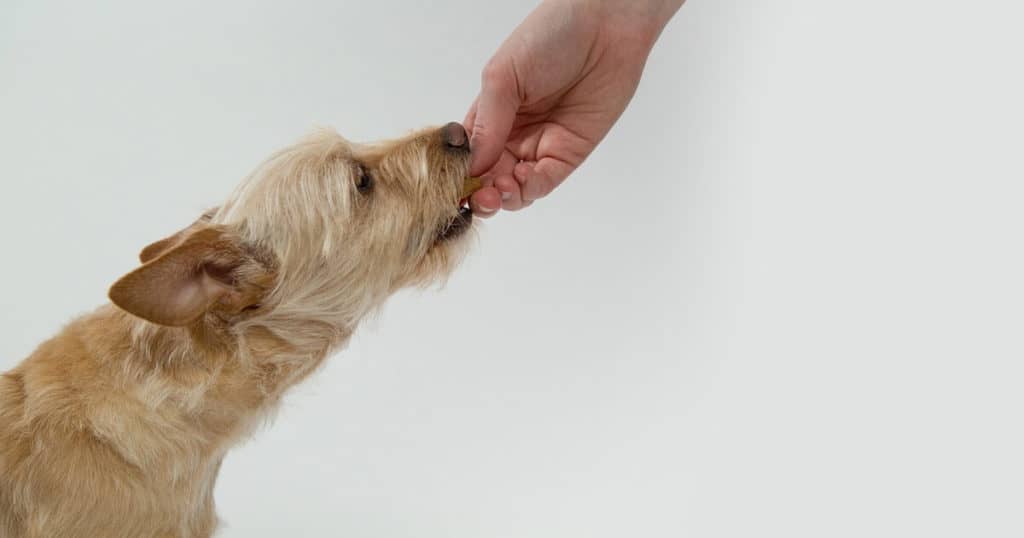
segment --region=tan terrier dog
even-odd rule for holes
[[[146,247],[140,254],[142,265],[113,284],[109,296],[113,302],[73,322],[11,371],[0,376],[0,538],[209,537],[217,525],[212,490],[225,452],[252,432],[288,389],[314,371],[324,358],[347,341],[361,319],[401,287],[431,283],[448,275],[460,258],[472,215],[462,202],[479,184],[467,178],[470,151],[464,128],[454,123],[389,142],[365,145],[351,144],[332,131],[320,131],[269,158],[251,174],[225,203],[179,233]]]

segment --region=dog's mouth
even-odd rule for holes
[[[438,242],[452,240],[464,234],[471,226],[473,218],[473,212],[469,205],[469,197],[477,190],[481,188],[481,182],[478,178],[468,177],[464,183],[460,199],[458,203],[458,212],[440,231],[438,237]]]
[[[471,226],[473,215],[472,210],[466,205],[460,205],[457,215],[450,220],[442,229],[438,236],[438,241],[448,241],[457,238],[466,232]]]

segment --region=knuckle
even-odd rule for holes
[[[482,117],[478,116],[474,119],[472,126],[471,143],[489,139],[490,137],[490,130],[487,124]]]
[[[531,202],[542,198],[548,195],[553,190],[548,183],[535,180],[531,184],[530,186],[524,189],[523,195],[523,199]]]
[[[493,57],[483,68],[481,74],[481,79],[485,87],[499,87],[503,85],[507,78],[507,70],[503,62]]]

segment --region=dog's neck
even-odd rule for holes
[[[351,331],[311,323],[297,339],[253,326],[238,335],[236,326],[225,326],[212,319],[205,325],[175,328],[147,323],[109,304],[70,323],[14,369],[0,376],[0,536],[20,536],[10,514],[38,510],[40,505],[75,508],[68,517],[80,517],[97,506],[86,495],[103,491],[105,506],[95,521],[107,521],[119,509],[137,502],[120,523],[127,529],[194,524],[196,535],[207,536],[214,525],[213,489],[223,456],[272,412],[284,391],[313,372],[331,350],[346,340]],[[33,491],[37,496],[22,503],[4,492]],[[5,479],[33,484],[31,488],[15,490]],[[47,516],[59,527],[63,513],[58,509]],[[40,501],[61,497],[61,503],[49,505]],[[146,520],[153,514],[163,515],[165,520]],[[75,535],[101,536],[90,531]]]
[[[100,347],[93,358],[107,365],[98,369],[110,378],[103,385],[118,387],[117,393],[104,395],[104,399],[120,402],[116,415],[97,413],[94,426],[100,433],[117,429],[116,421],[124,421],[127,413],[139,415],[133,418],[152,425],[152,439],[108,439],[115,444],[120,443],[127,459],[132,460],[133,445],[145,444],[144,449],[156,455],[162,442],[170,448],[188,446],[211,457],[218,457],[248,434],[274,410],[284,392],[316,370],[328,353],[346,341],[352,331],[327,326],[305,325],[301,339],[289,338],[287,334],[273,334],[259,327],[251,327],[240,335],[213,320],[185,328],[164,327],[140,320],[108,305],[79,323],[118,327],[121,334],[111,340],[127,344],[121,353]],[[107,416],[116,417],[109,424],[104,421]]]

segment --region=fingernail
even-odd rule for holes
[[[504,202],[505,201],[511,198],[513,193],[509,192],[501,192],[501,198]]]
[[[478,205],[478,209],[483,212],[488,213],[494,212],[497,208],[493,208],[482,205]]]

